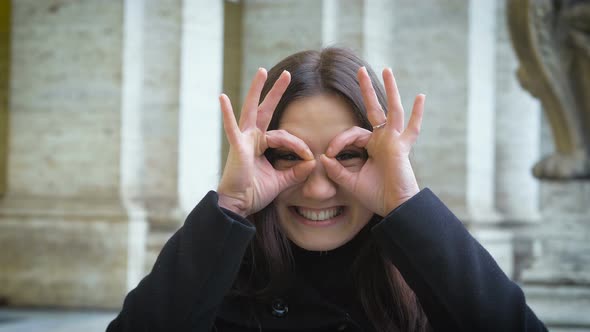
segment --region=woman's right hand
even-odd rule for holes
[[[283,130],[266,131],[272,117],[273,112],[290,82],[290,74],[286,70],[282,73],[266,96],[263,102],[259,106],[260,95],[267,77],[267,71],[261,68],[257,72],[253,80],[241,112],[239,126],[236,121],[229,98],[224,93],[220,97],[220,101],[223,118],[224,129],[230,145],[229,153],[221,180],[218,187],[219,205],[244,217],[252,214],[262,209],[272,202],[279,193],[289,187],[305,180],[315,165],[315,160],[311,151],[303,141]],[[304,161],[287,170],[275,170],[263,153],[269,148],[277,148],[296,153]]]

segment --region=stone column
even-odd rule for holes
[[[150,270],[156,257],[164,243],[179,226],[182,218],[179,210],[178,193],[178,138],[181,30],[181,4],[179,0],[156,1],[152,0],[126,1],[123,77],[122,128],[122,190],[123,198],[129,211],[143,211],[145,220],[149,223],[148,252],[145,269]]]
[[[8,133],[8,105],[10,74],[10,48],[11,18],[11,1],[0,2],[0,197],[6,191],[6,176]]]
[[[524,223],[536,222],[540,220],[539,207],[539,181],[532,176],[532,166],[539,159],[540,151],[541,110],[540,103],[521,87],[516,76],[518,64],[509,36],[506,18],[506,6],[505,1],[499,1],[496,10],[498,22],[496,26],[496,81],[495,129],[496,154],[495,205],[505,221]]]
[[[395,54],[394,50],[398,47],[395,42],[395,37],[394,33],[396,16],[395,17],[396,9],[390,0],[364,0],[365,6],[363,24],[363,56],[365,60],[369,62],[378,75],[381,76],[381,71],[386,67],[392,67],[395,76],[398,69],[395,62]]]
[[[505,234],[507,242],[506,247],[510,246],[512,250],[509,254],[510,269],[505,272],[512,271],[509,275],[518,281],[520,272],[530,259],[531,239],[540,219],[539,206],[539,188],[538,181],[532,177],[531,167],[539,157],[540,125],[540,114],[539,103],[526,92],[522,88],[516,77],[517,62],[507,29],[505,1],[498,1],[495,7],[496,31],[495,41],[496,45],[494,54],[495,60],[495,103],[494,107],[495,157],[494,196],[495,206],[501,217],[502,225],[490,225],[490,231],[500,234]]]
[[[364,22],[365,0],[323,0],[322,15],[322,42],[324,47],[333,46],[342,46],[350,48],[362,56],[363,44]]]
[[[120,110],[122,100],[121,57],[125,31],[123,24],[125,11],[122,3],[95,1],[54,2],[14,1],[13,6],[12,69],[7,193],[0,202],[0,239],[3,249],[0,253],[0,293],[11,305],[43,305],[109,307],[119,306],[130,282],[136,280],[140,272],[145,226],[141,213],[128,213],[121,195],[124,177],[121,173],[122,140],[125,140]]]
[[[495,111],[495,78],[496,16],[489,13],[495,13],[496,1],[480,1],[474,0],[469,2],[468,51],[468,69],[467,90],[468,94],[466,147],[467,183],[466,189],[468,213],[471,220],[480,223],[500,220],[494,205],[495,139],[495,127],[494,123]]]
[[[215,190],[221,174],[222,132],[221,112],[218,100],[222,88],[223,72],[223,3],[219,1],[197,0],[190,0],[182,2],[181,54],[179,123],[178,186],[180,205],[183,214],[190,212],[209,190]]]
[[[393,66],[393,50],[394,46],[393,33],[393,24],[395,9],[391,2],[387,0],[324,0],[322,11],[322,34],[323,46],[338,46],[350,48],[366,60],[379,75],[383,68]]]
[[[497,117],[499,116],[498,103],[503,97],[503,87],[496,84],[498,79],[503,78],[496,68],[504,62],[496,56],[499,46],[497,34],[501,33],[502,23],[498,14],[498,3],[494,1],[470,1],[469,6],[469,74],[468,82],[469,100],[468,104],[467,151],[468,168],[467,183],[468,209],[471,232],[492,255],[503,270],[509,277],[514,278],[514,251],[512,230],[499,225],[505,218],[496,207],[496,178],[505,176],[497,168],[497,151],[503,151],[507,146],[497,146],[497,139],[505,139],[506,133],[496,126]],[[503,107],[504,112],[515,112],[514,108]],[[519,136],[520,132],[512,132],[511,136]]]
[[[143,146],[140,179],[139,197],[145,206],[149,223],[152,230],[173,230],[179,226],[181,220],[178,208],[178,195],[179,99],[181,42],[182,6],[180,0],[142,0],[144,4],[144,18],[141,26],[142,32],[139,58],[141,58],[140,91],[138,124],[142,133],[141,138]]]
[[[242,19],[244,23],[242,32],[243,56],[242,87],[243,95],[247,90],[253,74],[259,66],[270,67],[282,58],[292,53],[306,49],[318,49],[322,47],[335,46],[350,48],[366,59],[378,73],[386,66],[392,66],[393,50],[393,26],[395,6],[388,0],[341,0],[305,1],[283,0],[279,1],[257,0],[247,0],[242,3]]]
[[[458,217],[469,226],[472,233],[490,252],[508,275],[512,276],[513,260],[512,233],[496,226],[502,219],[495,206],[495,139],[496,135],[495,116],[497,92],[495,88],[496,62],[495,56],[497,23],[495,15],[496,1],[470,1],[467,6],[464,1],[425,1],[417,3],[404,0],[395,0],[393,23],[393,66],[408,118],[416,93],[426,93],[426,111],[421,135],[411,157],[420,184],[432,188]]]
[[[468,159],[469,144],[468,139],[468,127],[470,116],[469,104],[470,46],[469,30],[470,26],[469,14],[470,8],[464,1],[456,0],[442,2],[433,0],[416,2],[408,0],[396,0],[391,2],[395,10],[393,22],[393,67],[407,115],[409,115],[416,93],[426,93],[426,111],[420,137],[411,156],[416,174],[421,185],[431,187],[434,191],[463,221],[468,222],[472,217],[470,204],[478,203],[469,196],[469,174],[477,164]],[[481,195],[488,195],[489,188],[485,189]],[[486,177],[481,181],[490,181]],[[487,158],[480,163],[486,163]]]
[[[242,73],[242,96],[244,96],[248,89],[254,74],[259,67],[264,67],[268,69],[281,59],[290,54],[306,49],[319,49],[323,44],[322,24],[323,1],[311,0],[283,0],[279,1],[267,0],[244,0],[242,7],[242,18],[243,22],[242,39],[243,50]],[[241,105],[233,105],[239,109]]]

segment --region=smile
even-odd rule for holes
[[[343,207],[336,207],[324,209],[310,209],[302,207],[297,207],[297,206],[293,208],[297,214],[302,217],[309,220],[314,221],[323,221],[331,219],[336,217],[343,213]]]

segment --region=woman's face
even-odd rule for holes
[[[303,140],[308,146],[316,158],[315,167],[305,182],[289,188],[278,195],[274,202],[277,210],[280,224],[290,240],[303,249],[318,251],[331,250],[344,244],[353,238],[368,222],[374,213],[367,209],[349,192],[342,189],[328,177],[318,156],[325,153],[331,140],[344,131],[358,124],[351,109],[343,99],[334,95],[319,95],[295,100],[284,110],[278,129],[283,129]],[[359,171],[366,160],[364,149],[348,145],[336,157],[342,165],[351,171]],[[283,170],[292,167],[302,160],[291,151],[277,149],[274,154],[274,168]]]

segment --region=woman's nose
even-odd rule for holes
[[[336,195],[337,190],[337,186],[328,176],[321,162],[318,160],[315,167],[307,179],[303,184],[302,190],[303,196],[310,199],[319,200],[325,200],[330,198]]]

